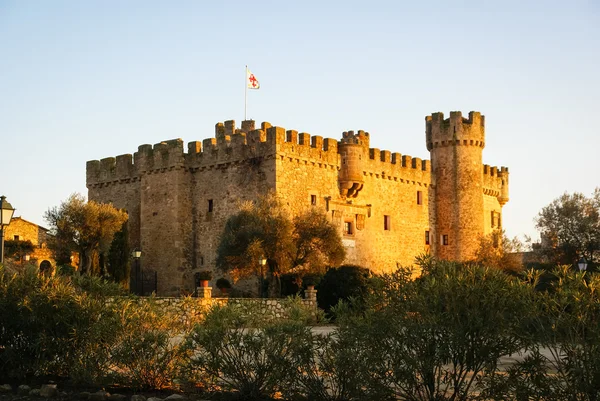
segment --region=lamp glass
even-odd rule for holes
[[[1,207],[0,214],[0,226],[5,226],[9,224],[12,218],[14,211],[12,207],[9,203],[5,201],[5,197],[3,196],[1,197],[0,206]]]
[[[259,264],[264,266],[265,265],[266,265],[267,260],[265,258],[261,258],[260,260],[259,258]]]
[[[585,258],[583,257],[582,256],[578,262],[578,266],[580,271],[585,271],[587,268],[587,262]]]
[[[133,251],[133,257],[136,258],[140,258],[142,253],[141,250],[136,249],[136,250]]]

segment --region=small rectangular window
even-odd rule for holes
[[[208,213],[213,212],[213,199],[209,199],[208,202]]]
[[[15,241],[19,241],[20,238],[19,235],[14,235],[14,239]]]
[[[449,242],[448,235],[442,235],[442,244],[445,245],[449,245]]]
[[[422,205],[423,200],[422,197],[422,191],[417,191],[417,203],[418,205]]]
[[[350,236],[354,234],[354,229],[353,222],[349,221],[345,221],[344,224],[344,235]]]
[[[493,211],[491,211],[491,228],[494,228],[495,226],[495,212]]]
[[[311,195],[311,205],[313,205],[313,206],[317,204],[317,196],[315,195]]]
[[[384,230],[388,231],[391,230],[391,216],[387,215],[384,215]]]
[[[426,245],[430,245],[430,233],[429,231],[425,231],[425,243]]]

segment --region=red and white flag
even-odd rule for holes
[[[258,89],[260,88],[260,84],[259,82],[253,73],[251,73],[249,69],[246,69],[247,74],[247,80],[246,78],[247,84],[247,88],[250,89]]]

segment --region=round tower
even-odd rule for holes
[[[363,159],[365,156],[365,149],[369,149],[369,134],[359,130],[356,135],[353,131],[343,132],[343,137],[338,145],[338,149],[341,159],[341,164],[338,177],[338,181],[340,190],[340,196],[343,198],[356,198],[363,187],[364,180],[363,177]]]
[[[444,119],[443,113],[434,113],[426,118],[426,142],[431,158],[431,175],[435,190],[432,227],[434,227],[435,239],[434,256],[444,259],[463,261],[472,259],[479,245],[479,240],[484,231],[484,216],[482,151],[485,145],[484,117],[478,112],[470,112],[468,119],[462,117],[462,112],[450,112],[450,119]]]

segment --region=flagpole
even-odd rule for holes
[[[245,67],[245,77],[244,82],[245,94],[244,113],[244,122],[247,118],[246,114],[247,108],[247,90],[248,84],[247,86],[248,73],[247,64]]]

